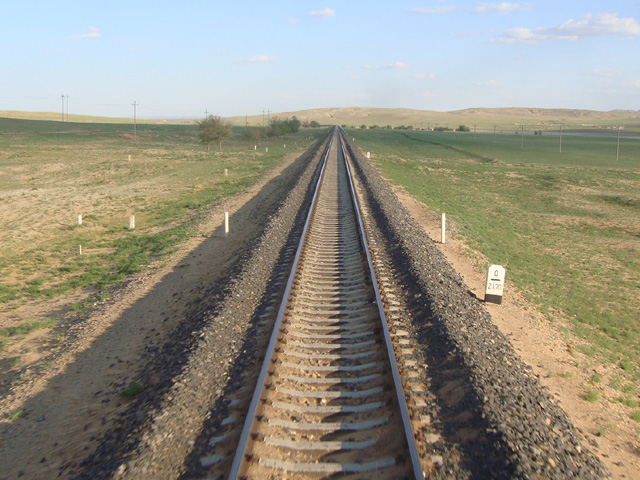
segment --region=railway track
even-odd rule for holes
[[[229,478],[320,478],[338,474],[348,477],[389,478],[422,478],[405,403],[382,308],[364,237],[337,128],[325,155],[325,162],[285,294],[231,469]]]

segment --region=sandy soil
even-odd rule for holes
[[[616,479],[640,479],[640,438],[636,432],[637,426],[623,409],[609,400],[619,396],[620,392],[600,384],[592,385],[588,381],[596,372],[603,376],[616,366],[600,366],[596,368],[584,368],[591,362],[571,347],[571,343],[558,330],[558,325],[553,325],[509,282],[508,273],[502,305],[485,304],[495,324],[511,341],[516,351],[526,363],[530,365],[539,377],[540,382],[554,396],[575,426],[585,434],[586,446],[599,456]],[[414,218],[437,244],[450,263],[462,276],[471,292],[479,298],[484,300],[485,273],[478,265],[478,253],[472,251],[453,234],[447,233],[445,244],[441,244],[441,221],[438,215],[399,188],[394,188],[398,197]],[[599,392],[599,401],[591,403],[585,400],[586,385]],[[455,225],[448,225],[446,229],[455,232]]]
[[[95,449],[99,434],[107,430],[126,406],[119,396],[146,360],[143,354],[148,345],[162,345],[164,339],[185,316],[191,302],[197,300],[199,291],[210,284],[231,263],[233,248],[222,248],[223,244],[243,237],[242,229],[254,224],[251,218],[239,218],[252,214],[240,209],[259,191],[300,155],[292,154],[278,167],[274,169],[258,184],[240,195],[227,199],[216,207],[201,226],[199,234],[187,241],[178,252],[153,265],[119,289],[106,301],[96,304],[90,317],[79,324],[53,353],[42,346],[48,341],[45,330],[30,335],[13,348],[23,348],[28,344],[34,352],[29,362],[46,362],[46,369],[26,369],[19,385],[7,396],[0,400],[0,479],[31,478],[65,478],[72,473],[76,465]],[[10,314],[28,318],[55,318],[66,313],[65,306],[79,301],[87,295],[80,293],[48,303],[24,305]],[[224,211],[229,211],[231,233],[227,239],[221,231]],[[6,415],[19,410],[26,410],[27,416],[10,421]],[[0,377],[9,375],[8,369],[3,367]],[[0,318],[0,325],[11,320]]]

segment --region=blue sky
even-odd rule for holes
[[[0,35],[1,68],[0,83],[0,110],[62,111],[61,94],[68,95],[69,113],[131,117],[135,100],[139,117],[198,117],[207,112],[224,116],[278,112],[312,108],[356,106],[423,109],[444,111],[475,107],[524,107],[640,110],[640,0],[578,1],[543,0],[498,2],[455,0],[337,1],[333,0],[233,1],[37,1],[3,2]]]

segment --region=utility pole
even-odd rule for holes
[[[65,118],[64,112],[65,114],[65,109],[64,102],[65,96],[63,93],[61,96],[62,107],[61,116],[61,121],[64,122]]]
[[[560,145],[559,152],[562,153],[562,125],[560,125]]]
[[[494,132],[493,139],[494,145],[496,142],[496,125],[494,125],[494,130],[493,128]]]
[[[620,161],[619,160],[619,154],[620,136],[620,125],[618,125],[617,132],[617,147],[616,158],[616,162]]]
[[[69,122],[69,95],[66,96],[67,102],[67,112],[66,121]]]
[[[524,146],[524,125],[521,125],[521,148],[525,147]]]
[[[205,119],[209,118],[208,117],[208,110],[205,110]]]
[[[134,141],[138,142],[137,141],[137,121],[136,110],[138,105],[136,101],[134,99],[134,103],[132,104],[134,108]]]

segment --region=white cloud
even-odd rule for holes
[[[88,28],[88,32],[80,35],[69,37],[70,40],[74,41],[78,41],[101,38],[101,36],[99,32],[99,29],[92,27]]]
[[[437,76],[433,73],[418,73],[413,75],[413,78],[418,79],[435,79],[436,77]]]
[[[249,58],[239,60],[240,63],[265,63],[275,61],[276,59],[275,57],[271,57],[267,55],[256,55],[258,56],[247,57]]]
[[[336,16],[335,15],[335,11],[333,9],[329,8],[324,8],[326,9],[315,11],[311,11],[309,15],[315,17],[323,18]]]
[[[299,20],[294,18],[288,18],[283,21],[283,23],[288,24],[298,24],[299,22]]]
[[[403,62],[399,61],[386,65],[365,65],[364,68],[367,69],[373,70],[388,69],[397,69],[406,68],[407,64]]]
[[[503,85],[503,82],[495,80],[496,79],[490,79],[490,80],[483,82],[478,83],[476,84],[477,86],[493,88],[494,87],[498,87]]]
[[[446,5],[448,6],[432,7],[419,7],[410,9],[410,12],[423,15],[440,15],[454,11],[464,8],[459,6],[453,5]]]
[[[532,4],[531,2],[519,3],[502,2],[498,3],[479,3],[475,8],[476,13],[491,13],[506,14],[519,11],[527,11],[531,10]]]
[[[515,28],[504,31],[500,37],[491,41],[496,43],[513,44],[521,43],[528,44],[536,44],[546,40],[556,40],[575,41],[587,37],[611,35],[640,36],[640,24],[633,18],[619,18],[617,13],[600,13],[598,14],[586,14],[576,19],[571,19],[557,26],[551,27],[540,27],[535,29],[523,28]]]

